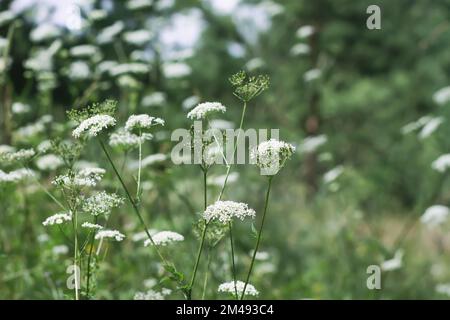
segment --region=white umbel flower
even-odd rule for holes
[[[53,225],[58,224],[58,225],[63,223],[65,222],[72,221],[72,215],[69,211],[69,213],[59,213],[48,217],[42,224],[45,226]]]
[[[129,0],[126,5],[126,7],[130,10],[139,10],[147,8],[152,6],[153,2],[153,0]]]
[[[110,135],[109,144],[112,147],[116,147],[124,149],[129,149],[133,148],[138,147],[139,143],[142,143],[147,140],[151,140],[154,136],[149,133],[144,133],[140,136],[134,134],[123,128],[121,128],[115,132]]]
[[[247,217],[254,218],[255,216],[255,212],[253,209],[249,208],[247,204],[238,202],[230,201],[218,201],[213,204],[208,206],[203,214],[203,218],[207,221],[213,220],[217,220],[224,224],[230,222],[234,218],[238,218],[242,220]]]
[[[225,113],[227,108],[220,103],[218,102],[205,102],[199,104],[187,114],[187,118],[191,119],[192,120],[199,120],[204,119],[210,115],[218,112]]]
[[[64,164],[64,162],[62,158],[56,155],[52,154],[48,154],[41,157],[36,160],[36,165],[40,170],[45,171],[51,171],[55,170]]]
[[[89,213],[94,216],[103,215],[109,215],[112,209],[119,206],[123,203],[123,199],[115,194],[110,194],[102,191],[86,199],[83,205],[83,210]]]
[[[151,236],[155,245],[165,246],[171,243],[176,242],[184,241],[184,236],[178,233],[171,231],[160,231]],[[144,246],[147,246],[152,245],[152,242],[148,239],[144,241]]]
[[[432,167],[433,169],[439,172],[445,172],[449,167],[450,169],[450,154],[445,154],[438,157],[434,162],[433,160]]]
[[[425,213],[422,215],[420,219],[422,223],[427,225],[431,227],[437,226],[445,222],[449,216],[450,210],[448,207],[441,205],[434,205],[426,209]]]
[[[235,282],[233,281],[228,282],[220,284],[218,288],[218,292],[228,293],[234,295],[236,295],[236,290],[239,297],[240,296],[241,296],[244,290],[245,283],[239,280]],[[254,286],[248,283],[245,290],[245,295],[257,296],[259,293]]]
[[[103,229],[103,226],[99,225],[100,224],[95,224],[88,222],[84,222],[81,226],[84,228],[90,229],[94,229],[99,230]]]
[[[1,170],[0,171],[0,183],[17,183],[24,180],[34,176],[35,174],[32,170],[24,168],[20,168],[22,169],[15,170],[8,173]]]
[[[72,134],[74,138],[79,138],[86,133],[89,137],[93,137],[98,135],[102,130],[108,127],[114,126],[116,124],[116,120],[112,117],[108,115],[95,115],[81,122],[78,127],[74,130]]]
[[[251,158],[257,166],[263,169],[270,169],[270,174],[276,174],[284,165],[285,161],[289,159],[295,150],[294,146],[288,143],[274,139],[270,139],[261,143],[253,150],[251,154]]]
[[[117,241],[122,241],[125,237],[125,235],[116,230],[101,230],[95,235],[95,239],[110,238],[111,238]]]
[[[79,170],[73,177],[66,174],[58,176],[54,179],[52,183],[59,186],[66,187],[94,187],[103,177],[106,172],[103,168],[95,168],[89,167]]]
[[[17,162],[24,161],[28,160],[35,155],[35,151],[32,149],[21,149],[21,150],[10,152],[5,152],[0,154],[0,160],[8,162]]]
[[[136,130],[146,130],[156,125],[161,125],[163,126],[165,124],[164,120],[163,120],[159,118],[150,116],[146,114],[140,114],[138,115],[131,115],[128,119],[125,125],[125,129],[129,131]]]

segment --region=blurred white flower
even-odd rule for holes
[[[128,2],[127,0],[126,7],[130,10],[139,10],[151,7],[153,3],[153,0],[129,0]]]
[[[130,132],[124,128],[120,128],[120,129],[110,135],[109,145],[113,147],[118,147],[124,149],[128,149],[138,147],[139,143],[142,143],[147,140],[151,140],[153,136],[149,133],[145,133],[139,136]]]
[[[402,134],[407,134],[416,130],[420,128],[434,118],[431,116],[424,116],[415,121],[411,122],[403,126],[401,129]]]
[[[113,24],[112,25],[105,28],[98,34],[97,39],[97,43],[102,44],[109,43],[113,41],[117,35],[121,33],[125,27],[124,23],[122,21],[118,21]]]
[[[200,102],[200,98],[197,96],[191,96],[183,100],[182,105],[183,110],[187,110],[191,109]]]
[[[14,12],[9,10],[5,10],[0,12],[0,26],[6,25],[8,23],[12,21],[15,17],[15,16]]]
[[[72,216],[71,212],[67,212],[69,213],[59,213],[48,217],[42,224],[45,226],[53,225],[58,224],[56,225],[62,224],[69,221],[72,221]]]
[[[93,45],[92,45],[84,44],[86,45],[81,45],[75,46],[70,49],[70,52],[71,56],[80,58],[83,57],[91,57],[95,55],[99,52],[97,47]]]
[[[431,118],[423,127],[419,134],[419,138],[422,139],[424,139],[428,137],[438,129],[439,127],[445,120],[443,117],[433,117],[435,118]]]
[[[167,62],[162,65],[162,67],[163,73],[166,78],[179,78],[184,77],[191,74],[191,67],[185,63],[179,62]]]
[[[123,37],[126,42],[130,44],[139,46],[144,45],[149,43],[153,36],[153,33],[147,30],[138,30],[134,31],[131,31],[124,33]]]
[[[170,294],[172,290],[164,288],[159,292],[151,289],[145,292],[137,292],[134,296],[133,300],[164,300],[166,296]]]
[[[64,164],[64,162],[62,158],[56,155],[52,154],[48,154],[38,158],[36,161],[36,165],[40,170],[45,171],[51,171],[55,170]]]
[[[89,222],[84,222],[81,226],[81,227],[89,229],[94,229],[99,230],[103,229],[103,226],[102,226],[98,224],[94,224]]]
[[[30,37],[33,42],[39,42],[55,38],[61,35],[61,30],[56,26],[52,24],[48,23],[44,23],[39,25],[34,29],[30,32]]]
[[[8,172],[7,173],[1,170],[0,171],[0,183],[17,183],[25,180],[29,178],[34,176],[35,174],[32,170],[24,168],[23,168]]]
[[[226,176],[227,175],[222,175],[218,176],[209,176],[207,181],[208,185],[213,185],[218,187],[222,187],[225,182]],[[237,181],[239,177],[239,173],[237,172],[231,172],[228,177],[227,184],[231,184],[237,182]]]
[[[445,283],[441,284],[438,284],[435,289],[437,293],[439,293],[445,295],[450,296],[450,283]]]
[[[450,169],[450,154],[446,154],[439,156],[434,162],[433,160],[432,167],[433,169],[440,172],[445,172],[449,167]]]
[[[293,56],[304,55],[310,53],[310,49],[309,45],[301,43],[297,43],[299,44],[295,44],[290,50],[290,54]]]
[[[67,73],[68,77],[73,80],[82,80],[89,79],[91,76],[91,69],[89,65],[84,61],[75,61],[70,64]]]
[[[245,68],[249,71],[254,71],[263,67],[265,64],[264,60],[262,58],[258,58],[258,57],[250,60],[245,64]]]
[[[337,166],[324,174],[323,179],[324,183],[328,184],[334,181],[342,174],[344,169],[343,166]]]
[[[107,16],[107,11],[100,9],[95,9],[88,12],[88,18],[92,20],[93,21],[97,21],[105,19]]]
[[[165,246],[174,242],[179,242],[184,241],[184,236],[178,233],[170,231],[161,231],[152,235],[152,238],[155,245]],[[152,245],[152,242],[148,239],[144,241],[144,246],[147,246]]]
[[[315,32],[315,28],[313,26],[309,25],[307,25],[300,27],[296,32],[296,36],[299,38],[306,38],[311,36]]]
[[[64,245],[57,245],[52,248],[52,253],[57,256],[58,255],[63,255],[68,253],[69,251],[69,250],[68,246]]]
[[[317,69],[312,69],[307,71],[303,76],[305,82],[309,82],[314,80],[320,78],[321,74],[322,76],[322,72],[321,70],[316,68]]]
[[[443,105],[447,103],[450,102],[450,86],[448,86],[441,89],[434,93],[433,98],[436,104]]]
[[[255,256],[255,259],[260,261],[264,261],[269,259],[270,255],[267,251],[258,251]],[[251,252],[251,256],[253,253],[254,252]]]
[[[420,221],[424,224],[430,227],[434,227],[439,225],[443,223],[447,220],[450,210],[448,207],[441,205],[434,205],[428,208],[427,208],[423,215],[421,216]]]
[[[142,106],[146,107],[163,106],[166,102],[166,94],[163,92],[155,92],[153,93],[152,93],[143,97],[142,102],[141,101]]]
[[[314,152],[321,146],[325,144],[328,140],[327,136],[323,134],[322,135],[312,136],[305,138],[299,147],[299,151],[302,153],[309,153]]]
[[[141,166],[142,168],[153,165],[153,164],[163,162],[168,158],[167,155],[159,153],[155,154],[153,154],[146,157],[141,160]],[[131,169],[137,169],[139,166],[139,161],[134,161],[130,163],[128,167]]]
[[[222,130],[231,129],[233,129],[235,126],[233,122],[224,120],[222,119],[211,119],[209,123],[211,128]]]
[[[387,260],[381,263],[381,269],[384,271],[391,271],[396,270],[402,267],[402,261],[404,253],[402,249],[400,249],[396,251],[393,258],[389,260]]]
[[[95,236],[95,239],[111,238],[117,241],[122,241],[125,237],[125,235],[116,230],[99,230]]]
[[[16,162],[20,162],[28,160],[34,156],[35,155],[35,151],[31,148],[29,149],[21,149],[17,151],[5,152],[4,152],[0,154],[0,160],[6,162],[12,163]]]
[[[127,73],[138,74],[147,74],[150,70],[150,69],[149,65],[141,63],[133,62],[135,63],[128,63],[118,64],[116,65],[111,67],[110,72],[111,76],[119,76]]]
[[[21,114],[29,112],[31,109],[30,105],[22,103],[23,102],[14,102],[12,105],[12,112],[15,114]]]
[[[109,71],[118,65],[118,62],[109,60],[107,60],[100,62],[96,67],[96,71],[98,74],[109,73],[111,72]]]
[[[70,176],[66,174],[60,175],[56,177],[52,182],[53,184],[58,186],[70,188],[75,186],[76,187],[94,187],[103,177],[107,170],[100,168],[87,167],[80,170],[80,171],[76,172],[75,176]]]

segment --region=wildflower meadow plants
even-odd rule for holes
[[[16,149],[9,146],[2,146],[1,155],[2,167],[16,170],[0,171],[1,184],[19,183],[25,179],[33,179],[51,201],[54,209],[41,223],[50,235],[58,231],[66,242],[55,247],[55,254],[62,255],[71,252],[72,258],[67,270],[69,274],[66,284],[73,294],[70,299],[95,299],[102,284],[98,281],[100,273],[108,271],[100,267],[107,253],[115,254],[109,247],[124,245],[129,238],[139,242],[142,249],[153,253],[147,256],[154,264],[156,258],[160,267],[157,282],[172,286],[174,290],[165,288],[161,291],[149,286],[148,291],[135,293],[135,299],[164,299],[177,292],[182,294],[187,300],[208,298],[208,282],[213,273],[211,259],[213,253],[219,250],[218,243],[228,236],[230,276],[214,291],[219,294],[227,293],[236,299],[243,299],[246,295],[255,297],[260,293],[250,282],[253,268],[262,238],[264,221],[268,210],[269,196],[273,178],[294,152],[294,147],[287,143],[274,139],[262,142],[249,151],[251,163],[255,164],[268,183],[263,212],[259,214],[246,203],[225,199],[225,191],[228,182],[237,179],[238,172],[232,172],[237,149],[246,147],[239,142],[247,108],[250,102],[269,87],[268,76],[249,77],[243,71],[229,78],[234,90],[233,94],[242,102],[237,141],[226,155],[222,131],[212,125],[213,121],[221,121],[215,116],[225,114],[227,109],[221,102],[202,102],[188,112],[187,119],[194,122],[190,129],[187,147],[190,155],[200,150],[201,157],[197,164],[202,174],[202,207],[195,210],[199,213],[194,216],[192,233],[198,240],[196,253],[189,256],[187,252],[175,249],[182,243],[193,239],[190,235],[175,229],[158,230],[151,228],[152,221],[148,221],[145,204],[146,188],[142,176],[150,170],[147,165],[153,161],[164,161],[167,157],[163,154],[143,155],[143,145],[151,141],[166,124],[165,120],[145,113],[130,115],[126,120],[118,116],[116,101],[108,100],[83,108],[77,107],[68,112],[70,137],[60,137],[42,142],[36,149]],[[244,276],[244,281],[238,280],[233,223],[261,219],[259,230],[253,227],[251,232],[255,237],[255,243],[250,264]],[[121,217],[129,205],[132,209],[142,232],[130,237],[127,233],[129,227],[119,224],[121,220],[110,217]],[[225,174],[214,182],[219,186],[217,195],[212,198],[211,181],[207,174],[213,166],[225,168]],[[51,190],[38,180],[42,178],[30,169],[30,165],[36,158],[35,165],[45,176],[51,178]],[[84,157],[88,148],[96,148],[101,152],[95,162]],[[196,120],[201,122],[201,139],[196,138]],[[193,264],[175,265],[181,255],[185,255],[184,260]],[[198,278],[200,268],[205,272],[201,285]],[[137,155],[137,161],[127,165],[133,153]],[[109,166],[101,167],[96,164],[102,158]],[[131,176],[125,173],[125,169],[134,171]],[[117,163],[118,154],[122,157],[121,165]],[[276,171],[263,172],[274,166]]]

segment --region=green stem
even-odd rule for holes
[[[197,254],[196,260],[193,271],[191,279],[189,284],[188,291],[187,299],[190,300],[192,299],[192,288],[195,281],[196,276],[199,265],[200,260],[205,241],[208,222],[205,221],[205,223],[202,232],[201,241]],[[207,170],[203,168],[204,195],[204,208],[206,211],[207,203]]]
[[[204,300],[205,298],[206,290],[208,281],[208,277],[210,268],[211,260],[211,249],[210,247],[207,253],[207,267],[204,280],[202,294],[202,298],[200,299]]]
[[[259,230],[257,239],[252,258],[251,262],[247,276],[243,290],[241,297],[241,300],[243,300],[246,290],[246,288],[249,282],[254,263],[255,259],[259,246],[261,240],[262,232],[264,224],[268,206],[269,198],[273,176],[270,176],[269,179],[265,200],[264,210],[261,223]]]
[[[231,248],[232,272],[232,275],[234,283],[235,295],[236,299],[238,299],[238,293],[236,283],[236,273],[235,260],[234,249],[232,231],[232,224],[230,220],[228,227],[229,227],[230,244]]]
[[[139,202],[140,197],[140,193],[141,175],[142,157],[142,143],[141,138],[142,136],[140,131],[139,136],[139,157],[138,168],[137,187],[136,194],[136,198]]]
[[[74,266],[75,286],[75,300],[79,300],[79,282],[78,280],[80,276],[78,274],[78,264],[77,266],[78,258],[78,246],[77,225],[77,213],[75,209],[73,213],[74,217],[73,221],[74,233]]]
[[[244,102],[243,109],[241,116],[239,129],[238,132],[237,140],[234,147],[232,162],[230,163],[234,163],[235,159],[234,159],[237,148],[239,141],[240,136],[242,129],[247,106],[247,102]],[[221,200],[222,197],[226,187],[232,165],[228,164],[227,166],[227,170],[225,180],[219,195],[218,200]]]
[[[91,274],[91,259],[93,251],[93,247],[94,239],[95,239],[96,229],[94,229],[92,233],[90,244],[89,252],[88,256],[87,267],[87,272],[86,291],[86,298],[89,299],[90,282]],[[97,224],[98,217],[96,215],[94,219],[94,224]]]
[[[137,205],[133,199],[121,176],[113,162],[102,140],[99,138],[98,140],[100,144],[102,149],[106,156],[121,184],[126,194],[128,199],[132,206],[140,222],[143,227],[145,232],[153,247],[154,247],[157,254],[165,266],[170,265],[161,253],[154,241],[148,230],[148,228],[141,214]]]

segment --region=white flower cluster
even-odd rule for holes
[[[42,224],[45,226],[58,224],[58,225],[68,221],[71,221],[72,219],[72,215],[69,211],[69,213],[59,213],[48,217]]]
[[[167,159],[167,155],[159,153],[155,154],[153,154],[146,157],[141,161],[141,166],[142,168],[158,163],[165,161]],[[134,161],[129,164],[129,168],[132,169],[137,169],[139,166],[139,161]]]
[[[251,154],[251,158],[255,161],[256,165],[261,168],[269,168],[275,166],[274,174],[278,172],[278,170],[282,168],[286,160],[289,159],[295,150],[294,146],[288,143],[274,139],[270,139],[261,143],[253,150]]]
[[[74,130],[72,134],[74,138],[80,138],[85,132],[90,137],[96,136],[104,129],[108,127],[116,125],[116,120],[112,117],[108,115],[95,115],[81,122],[78,127]]]
[[[94,187],[101,180],[103,176],[106,172],[103,168],[85,168],[77,172],[73,177],[66,174],[58,176],[51,182],[55,185],[58,185],[66,187]]]
[[[112,238],[116,240],[117,241],[122,241],[125,237],[125,235],[116,230],[101,230],[95,235],[95,239],[110,238]]]
[[[146,114],[140,114],[138,115],[131,115],[128,119],[125,125],[125,129],[129,131],[143,129],[148,129],[156,125],[162,125],[162,127],[165,123],[164,120],[163,120],[159,118],[150,116]]]
[[[99,225],[100,224],[95,224],[88,222],[84,222],[81,226],[84,228],[91,229],[95,229],[99,230],[103,229],[103,226]]]
[[[86,199],[83,205],[83,210],[89,213],[94,216],[103,215],[109,215],[112,209],[112,208],[120,206],[123,202],[123,199],[115,194],[110,194],[102,191]]]
[[[422,215],[420,219],[422,223],[427,225],[430,227],[438,226],[446,221],[450,213],[450,209],[448,207],[441,205],[434,205],[426,209],[425,213]]]
[[[137,292],[134,297],[134,300],[164,300],[165,296],[169,295],[172,291],[170,289],[164,288],[159,292],[152,289],[151,289],[145,292]]]
[[[237,280],[236,283],[233,281],[228,282],[220,284],[218,288],[218,292],[229,293],[233,295],[235,295],[237,290],[238,296],[241,296],[244,290],[245,283],[242,281]],[[245,295],[257,296],[259,293],[254,286],[248,283],[245,290]]]
[[[32,170],[24,168],[21,168],[7,173],[1,170],[0,171],[0,183],[16,183],[24,180],[30,177],[34,176],[34,172]]]
[[[40,170],[45,171],[51,171],[55,170],[64,164],[64,162],[62,158],[56,155],[52,154],[48,154],[41,157],[36,160],[36,165]]]
[[[434,162],[433,160],[432,167],[433,169],[439,172],[445,172],[449,167],[450,169],[450,154],[445,154],[438,157]]]
[[[144,133],[140,136],[132,133],[123,128],[121,128],[110,135],[109,144],[112,147],[116,147],[126,149],[135,148],[141,143],[147,140],[151,140],[153,137],[153,135],[149,133]]]
[[[165,246],[173,242],[177,242],[184,241],[184,236],[175,232],[169,231],[161,231],[152,235],[153,243],[154,241],[155,245]],[[149,238],[144,242],[144,246],[148,246],[152,244]]]
[[[437,104],[442,105],[446,104],[446,103],[450,102],[450,85],[439,90],[433,95],[433,99]]]
[[[32,149],[21,149],[21,150],[13,152],[5,152],[0,154],[0,160],[7,162],[11,162],[9,163],[20,161],[25,161],[29,159],[35,155],[35,151]]]
[[[191,119],[192,120],[199,120],[204,119],[210,115],[218,112],[225,113],[227,108],[220,103],[218,102],[205,102],[199,104],[187,114],[187,118]]]
[[[224,224],[230,222],[234,217],[238,218],[242,220],[246,217],[255,218],[255,212],[253,209],[249,208],[247,204],[231,201],[218,201],[213,204],[208,206],[203,214],[204,219],[209,222],[211,220],[217,220]]]

